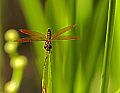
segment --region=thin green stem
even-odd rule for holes
[[[42,92],[46,92],[44,93],[48,92],[46,93],[52,93],[52,72],[51,67],[52,69],[51,64],[51,54],[49,53],[50,54],[46,54],[45,60],[43,66],[43,70],[42,83]]]
[[[52,68],[51,65],[52,67],[51,63],[52,65],[51,60],[51,54],[49,54],[48,57],[48,93],[52,93]]]
[[[42,72],[43,70],[42,75],[42,91],[43,93],[48,91],[47,86],[47,66],[48,68],[47,62],[48,56],[46,54],[45,59],[43,63],[43,68]]]
[[[112,53],[113,38],[114,36],[114,23],[115,9],[115,2],[117,1],[113,0],[109,0],[109,4],[108,15],[107,30],[106,37],[105,47],[104,56],[103,64],[102,77],[102,78],[101,93],[108,93],[108,89],[109,79],[109,75],[110,65]]]

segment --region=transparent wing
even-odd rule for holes
[[[70,30],[76,26],[76,24],[74,24],[72,25],[59,30],[57,33],[52,36],[52,40],[53,40],[57,39],[60,35]]]
[[[20,43],[27,42],[40,41],[45,41],[45,39],[38,37],[40,38],[36,37],[28,37],[24,38],[21,38],[13,41],[18,42],[22,42]]]
[[[23,29],[18,30],[22,33],[32,36],[35,36],[40,37],[44,39],[46,38],[45,35],[39,32],[34,32],[24,29]]]
[[[81,38],[78,36],[62,36],[58,38],[54,40],[54,38],[52,41],[65,40],[79,40]]]

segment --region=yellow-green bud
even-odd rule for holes
[[[21,55],[20,55],[16,57],[14,57],[12,58],[10,64],[12,68],[24,68],[22,67],[26,66],[27,62],[27,58],[25,56]]]
[[[17,31],[13,29],[8,30],[5,34],[5,40],[8,41],[12,41],[16,40],[19,36]]]
[[[18,83],[15,81],[11,81],[7,83],[6,82],[5,89],[5,93],[16,93],[16,92],[18,88]]]
[[[17,42],[7,42],[4,47],[5,51],[9,54],[10,54],[16,51],[18,44]]]

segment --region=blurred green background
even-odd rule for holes
[[[76,27],[70,31],[65,33],[64,35],[71,35],[71,36],[75,35],[80,37],[80,40],[72,41],[66,41],[52,42],[53,47],[49,62],[51,67],[46,68],[46,72],[45,74],[47,78],[45,78],[46,83],[48,83],[47,88],[49,90],[48,93],[120,93],[120,30],[119,32],[120,26],[120,0],[0,0],[0,93],[6,90],[6,83],[15,79],[19,79],[19,86],[16,93],[42,93],[42,84],[43,62],[45,58],[44,42],[22,43],[17,46],[16,51],[12,54],[5,52],[5,44],[10,42],[5,40],[5,33],[10,29],[15,29],[17,30],[22,28],[31,30],[32,31],[43,32],[41,33],[46,34],[48,28],[52,28],[52,35],[58,30],[72,24],[76,24]],[[24,68],[24,70],[18,69],[12,69],[11,63],[11,59],[17,55],[22,55],[26,56],[27,60],[27,64]],[[20,38],[27,36],[18,32]],[[20,73],[14,72],[19,70]],[[13,92],[7,92],[10,93],[15,93]]]

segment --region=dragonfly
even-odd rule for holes
[[[13,41],[18,42],[24,43],[25,42],[41,41],[45,41],[44,47],[46,51],[45,62],[44,60],[43,75],[44,73],[45,74],[44,70],[46,69],[46,61],[48,57],[48,53],[49,55],[51,53],[52,45],[51,41],[52,43],[52,41],[67,40],[79,40],[79,36],[61,36],[62,34],[68,31],[69,31],[77,25],[75,24],[68,26],[59,30],[54,34],[52,36],[52,33],[50,32],[52,32],[50,28],[48,28],[47,33],[46,35],[45,35],[40,32],[34,32],[29,30],[23,29],[17,30],[24,34],[28,35],[28,37],[20,38]],[[42,81],[42,93],[47,93],[47,89],[46,85],[44,81]],[[43,76],[44,79],[44,75]]]
[[[18,42],[23,42],[21,43],[26,42],[41,41],[45,41],[45,43],[44,47],[46,51],[46,52],[50,52],[52,48],[52,44],[51,43],[52,41],[63,40],[79,40],[79,36],[61,36],[62,34],[68,31],[69,31],[77,25],[75,24],[68,26],[57,31],[58,32],[53,35],[51,33],[51,29],[49,28],[48,27],[47,34],[46,36],[40,32],[33,32],[29,30],[24,29],[20,29],[19,31],[24,34],[29,35],[29,37],[21,38],[14,41]]]

